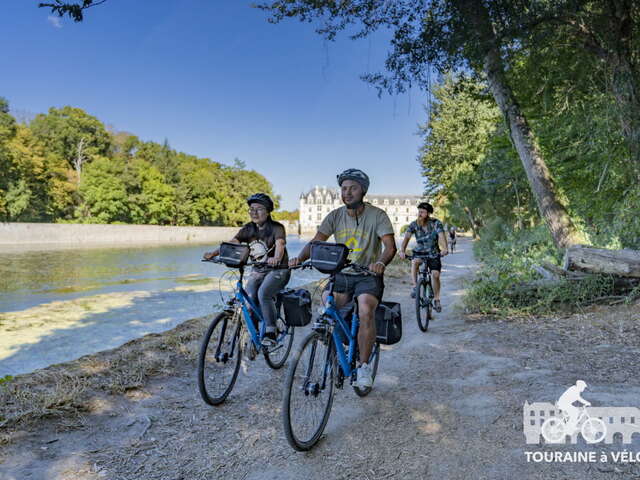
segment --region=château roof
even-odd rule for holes
[[[316,186],[309,191],[300,193],[300,199],[323,197],[329,196],[331,200],[340,199],[340,194],[337,189],[324,186]],[[388,199],[411,200],[419,200],[423,198],[422,195],[392,194],[366,194],[366,200],[370,201],[375,199],[380,200]]]

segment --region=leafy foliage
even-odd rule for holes
[[[0,178],[0,221],[52,221],[104,223],[127,223],[173,225],[238,225],[246,221],[246,197],[258,191],[273,195],[271,184],[259,173],[246,169],[239,163],[229,166],[176,151],[167,143],[144,142],[135,136],[124,132],[110,133],[99,120],[80,109],[71,107],[51,108],[48,113],[36,116],[28,127],[19,125],[9,113],[8,101],[0,97],[0,168],[4,173]]]

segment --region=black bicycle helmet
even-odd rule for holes
[[[420,209],[424,209],[428,211],[429,213],[433,213],[434,212],[434,208],[433,207],[430,203],[426,202],[421,202],[418,206],[417,208]]]
[[[337,182],[340,187],[345,180],[351,180],[356,182],[360,184],[365,194],[367,192],[370,184],[370,180],[366,173],[358,169],[351,168],[344,171],[341,174],[337,175]]]
[[[274,208],[274,204],[270,197],[266,194],[262,193],[257,193],[250,196],[247,200],[247,204],[250,205],[253,203],[258,203],[262,205],[266,208],[268,212],[272,212]]]

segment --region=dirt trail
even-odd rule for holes
[[[640,451],[640,434],[631,445],[568,445],[562,446],[526,445],[523,433],[523,402],[552,402],[580,377],[590,385],[584,396],[597,405],[640,406],[638,338],[629,338],[638,316],[625,310],[605,325],[599,313],[526,322],[468,321],[456,305],[463,293],[463,280],[470,277],[475,267],[469,240],[461,239],[459,251],[445,259],[443,309],[425,335],[418,330],[407,283],[397,279],[387,282],[386,299],[403,302],[404,334],[402,343],[384,349],[374,391],[362,400],[348,387],[337,391],[330,420],[322,440],[310,453],[295,453],[285,441],[280,414],[284,371],[270,371],[261,358],[251,364],[247,375],[241,373],[233,393],[221,408],[207,407],[198,396],[193,364],[179,365],[179,375],[154,380],[143,389],[121,396],[104,396],[95,414],[63,424],[52,421],[43,422],[38,432],[28,432],[5,448],[0,479],[179,479],[422,478],[447,479],[493,479],[640,478],[640,464],[584,463],[527,463],[524,451]]]

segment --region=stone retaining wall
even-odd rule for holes
[[[22,223],[0,223],[0,246],[61,245],[73,247],[105,245],[120,246],[135,244],[174,244],[218,242],[232,238],[237,231],[238,227],[185,227],[142,225],[120,225],[74,224]]]

